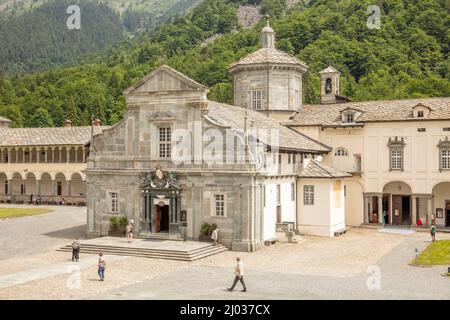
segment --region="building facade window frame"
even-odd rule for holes
[[[282,185],[278,184],[276,186],[276,205],[279,206],[281,205],[281,186]]]
[[[304,200],[303,198],[304,205],[306,205],[313,206],[315,201],[314,185],[305,185],[303,186],[303,190]]]
[[[262,108],[262,90],[251,90],[251,104],[252,110],[261,110]]]
[[[109,190],[107,191],[108,199],[108,212],[112,214],[118,214],[119,212],[119,192],[116,190]]]
[[[338,149],[337,147],[335,154],[333,154],[337,157],[344,157],[348,156],[348,152],[345,148],[341,147],[339,147]]]
[[[404,149],[406,145],[405,141],[404,143],[404,138],[398,139],[398,137],[393,138],[395,139],[389,138],[388,146],[389,150],[389,170],[392,171],[404,171]]]
[[[450,171],[450,142],[447,136],[444,140],[440,140],[438,145],[439,151],[439,170],[440,172],[445,171]]]
[[[214,193],[212,199],[212,215],[215,217],[220,217],[222,218],[227,217],[227,197],[226,193]]]
[[[164,160],[170,159],[171,158],[172,138],[171,140],[172,130],[172,126],[168,125],[161,125],[157,127],[158,133],[158,158]]]

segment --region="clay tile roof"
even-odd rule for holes
[[[40,146],[63,145],[85,145],[90,141],[91,135],[91,128],[89,125],[84,127],[68,127],[46,128],[8,128],[0,129],[0,146]],[[94,127],[94,134],[100,134],[106,127]]]
[[[305,68],[307,68],[306,63],[298,59],[294,56],[287,53],[281,51],[275,48],[262,48],[252,53],[251,53],[242,59],[230,65],[229,69],[239,66],[243,65],[262,64],[272,63],[273,64],[285,64],[300,65]]]
[[[346,126],[342,121],[341,112],[348,109],[361,110],[361,114],[355,120],[356,123],[362,124],[368,122],[412,121],[450,120],[450,97],[443,97],[441,98],[409,99],[402,100],[382,101],[356,102],[335,104],[313,105],[304,105],[301,111],[292,119],[282,123],[288,126]],[[418,119],[413,117],[413,109],[418,105],[426,106],[431,109],[428,117]]]
[[[11,120],[0,116],[0,122],[10,122],[8,123],[13,122]]]
[[[340,178],[351,177],[352,175],[346,172],[340,171],[321,162],[314,160],[309,160],[309,162],[306,166],[306,168],[297,176],[305,178]]]
[[[259,128],[268,130],[267,135],[267,141],[263,141],[264,136],[259,137],[263,143],[271,145],[270,137],[272,132],[271,130],[278,130],[279,136],[279,148],[283,149],[299,151],[318,152],[318,153],[329,152],[331,148],[315,140],[282,125],[277,121],[269,118],[259,112],[251,110],[247,110],[248,125],[249,131],[251,126],[255,129]],[[208,114],[204,116],[206,119],[216,125],[227,127],[233,130],[243,132],[244,125],[245,109],[238,107],[212,101],[208,101]]]

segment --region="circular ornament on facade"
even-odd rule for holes
[[[97,151],[102,151],[104,149],[105,145],[104,140],[100,138],[101,139],[98,139],[95,143],[95,149],[99,150]]]

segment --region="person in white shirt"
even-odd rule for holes
[[[236,276],[234,280],[233,284],[231,288],[228,288],[228,291],[232,292],[234,289],[238,281],[240,281],[243,287],[243,290],[240,292],[247,292],[247,291],[243,276],[244,274],[244,267],[243,263],[239,257],[236,258],[237,264],[235,268],[235,274]]]
[[[212,233],[211,238],[214,242],[214,245],[217,245],[218,243],[218,234],[219,230],[217,227]]]

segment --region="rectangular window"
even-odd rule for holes
[[[260,90],[253,90],[251,91],[252,105],[252,109],[255,110],[261,110],[262,100],[262,91]]]
[[[291,183],[291,201],[295,201],[295,184],[293,183]]]
[[[424,111],[418,111],[417,116],[419,118],[423,118],[424,116]]]
[[[391,156],[391,169],[394,170],[402,170],[403,168],[403,149],[401,148],[393,148],[390,150]]]
[[[426,132],[426,128],[418,128],[417,131],[420,132]]]
[[[444,130],[442,131],[450,131],[450,127],[446,127],[442,129]]]
[[[450,149],[441,149],[441,169],[448,170],[450,170]]]
[[[276,197],[277,205],[280,205],[281,203],[281,189],[280,185],[277,185],[276,188]]]
[[[222,194],[217,194],[219,195],[214,195],[215,201],[215,215],[218,216],[225,216],[225,196]]]
[[[171,127],[159,127],[159,158],[166,159],[171,157]]]
[[[346,116],[346,122],[349,123],[353,123],[354,121],[354,114],[352,113],[348,113]]]
[[[312,185],[305,185],[304,188],[304,205],[314,205],[314,186]]]
[[[116,192],[110,192],[110,209],[111,213],[117,213],[119,212],[118,199],[118,193]]]

